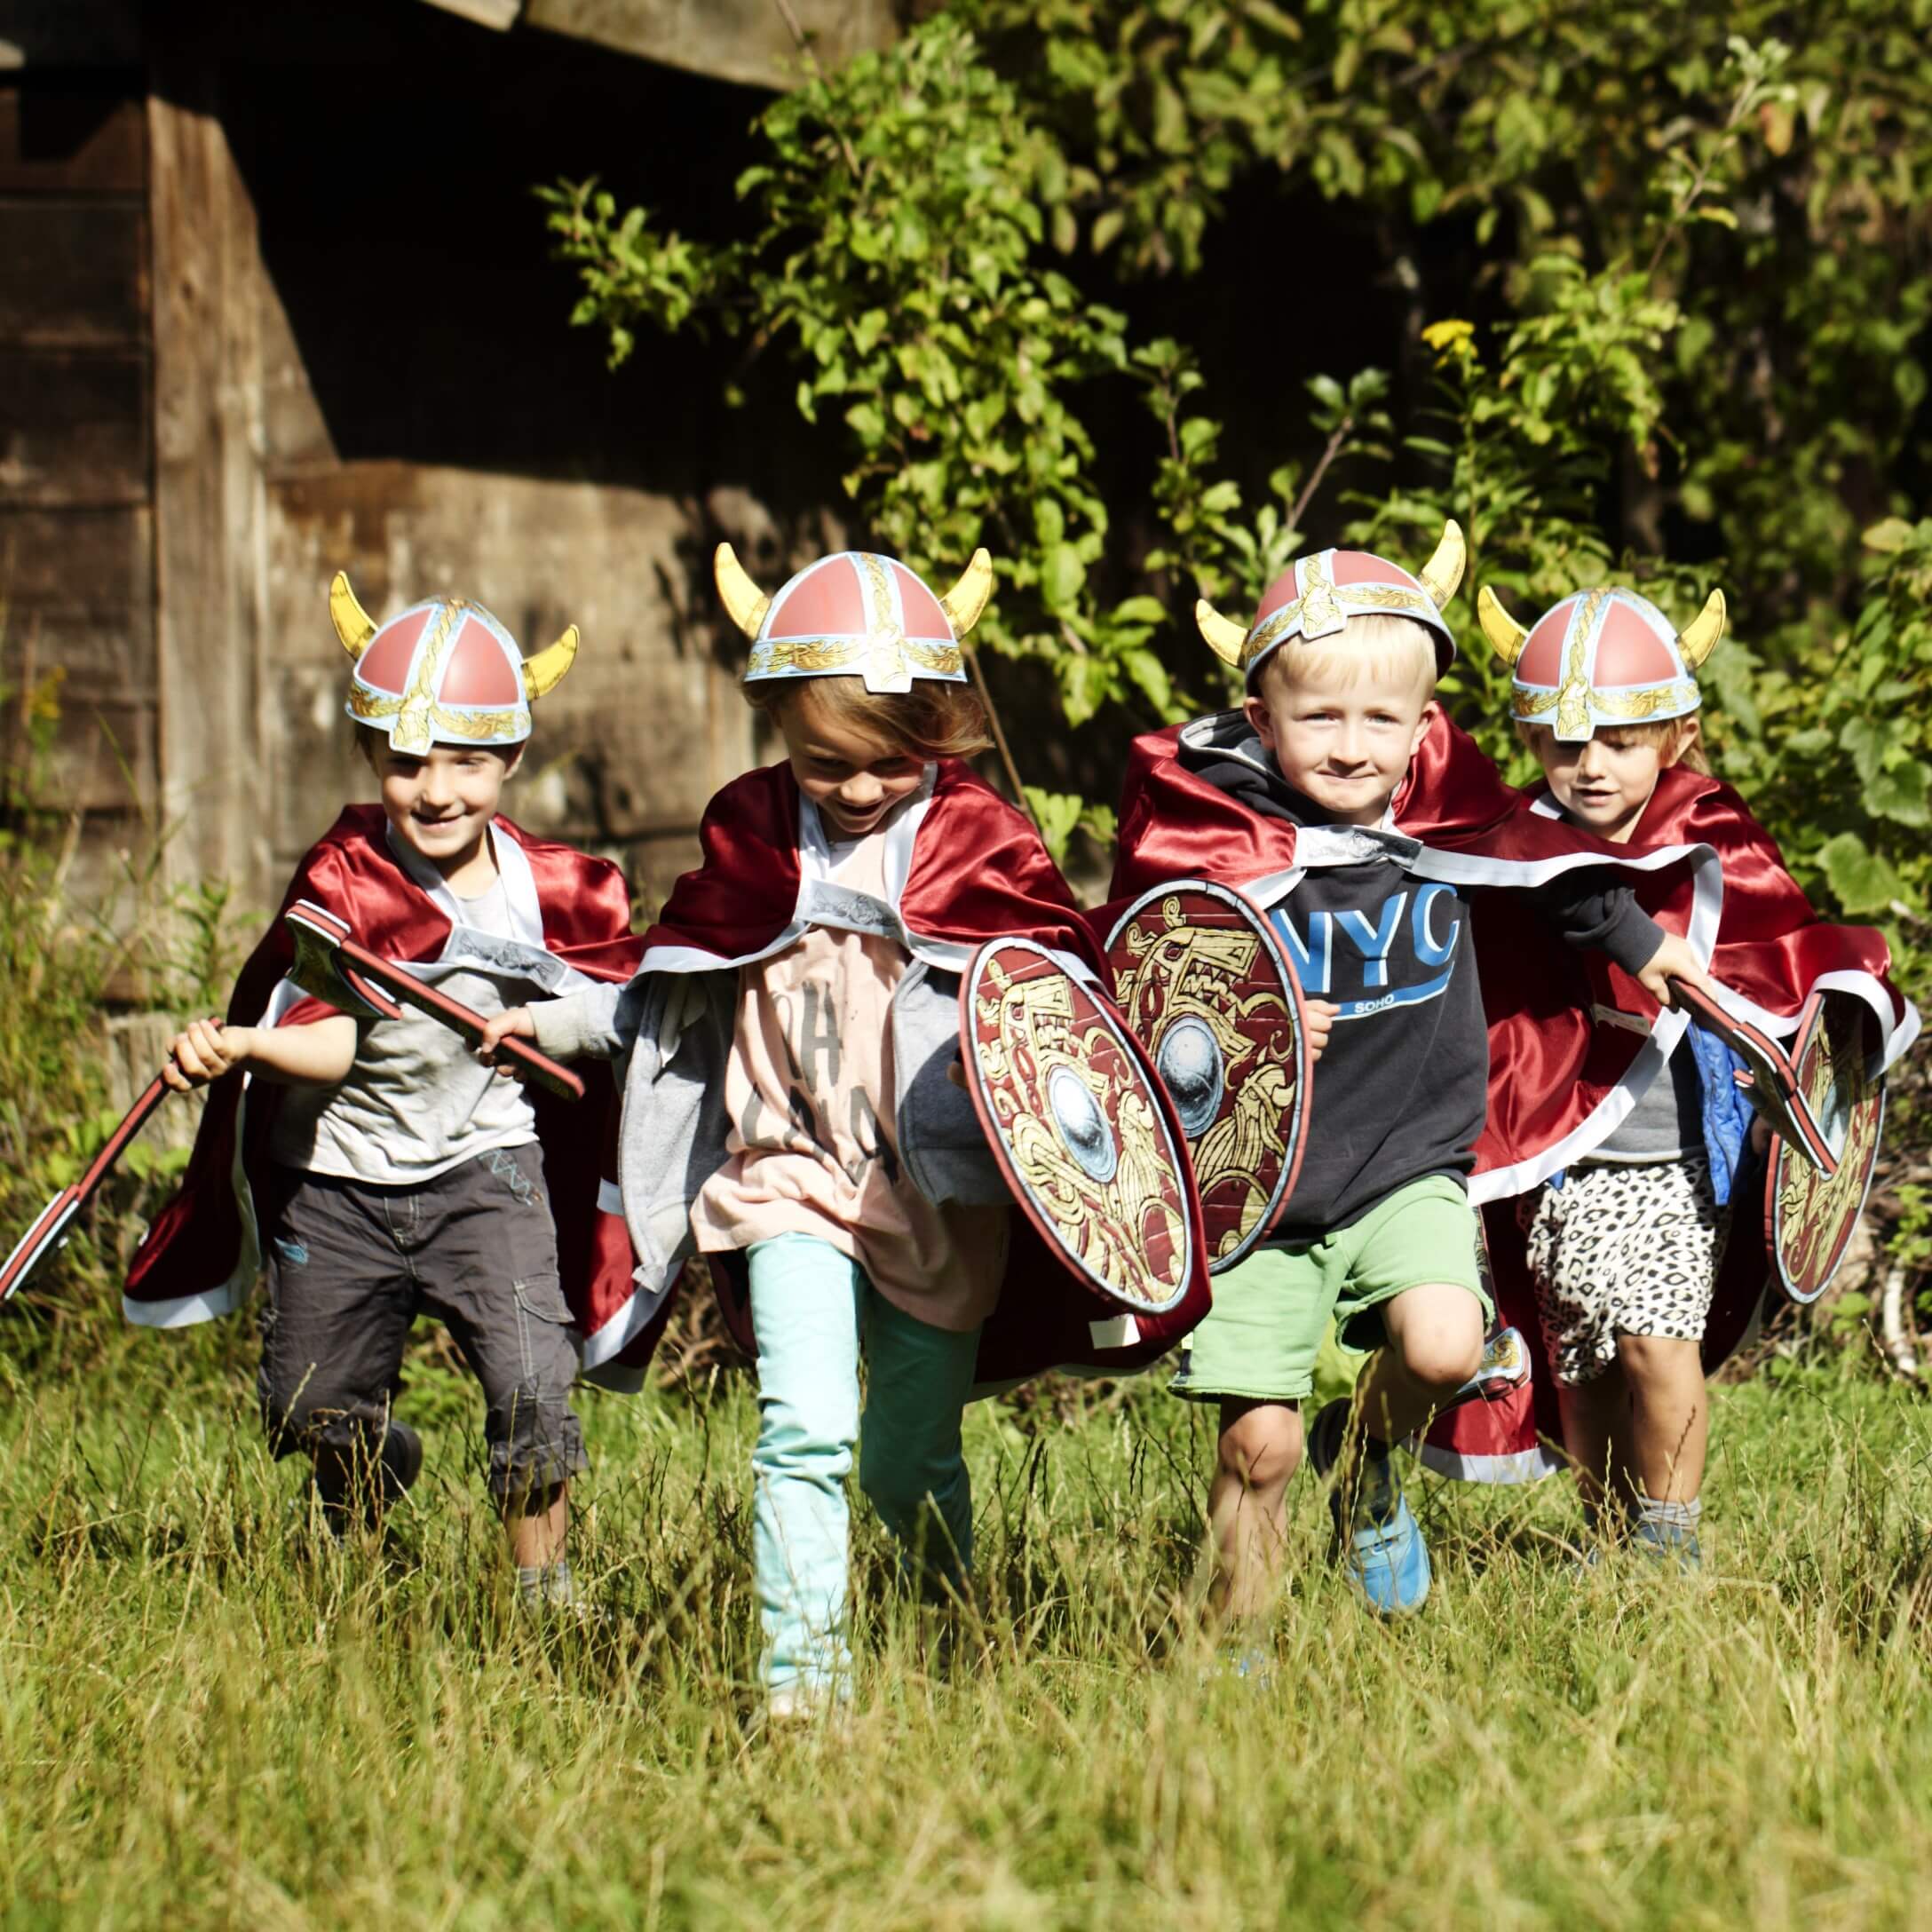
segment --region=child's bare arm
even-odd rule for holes
[[[357,1025],[350,1016],[337,1014],[310,1024],[277,1027],[224,1026],[209,1020],[195,1020],[170,1042],[169,1061],[162,1069],[162,1079],[176,1091],[187,1091],[212,1081],[236,1067],[245,1067],[263,1079],[283,1084],[334,1085],[344,1078],[352,1065],[357,1044]]]

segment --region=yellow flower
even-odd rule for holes
[[[1421,331],[1421,338],[1425,344],[1441,354],[1453,353],[1471,342],[1475,332],[1475,324],[1462,320],[1446,320],[1430,324]]]

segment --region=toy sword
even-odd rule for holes
[[[1805,1095],[1791,1059],[1776,1041],[1750,1024],[1738,1021],[1698,989],[1683,981],[1672,981],[1672,1000],[1688,1013],[1695,1024],[1721,1040],[1745,1065],[1736,1079],[1755,1111],[1763,1117],[1774,1133],[1827,1177],[1836,1175],[1840,1157],[1817,1120]]]
[[[359,1017],[395,1019],[408,1005],[462,1035],[472,1048],[480,1043],[487,1024],[485,1017],[359,944],[345,922],[315,903],[303,899],[284,916],[293,938],[296,957],[289,976],[304,990]],[[505,1037],[496,1049],[519,1074],[570,1100],[582,1099],[585,1086],[576,1074],[518,1037]]]
[[[44,1262],[64,1246],[75,1218],[90,1200],[126,1147],[170,1091],[159,1075],[146,1088],[80,1178],[57,1193],[44,1208],[0,1269],[0,1304],[13,1297]]]

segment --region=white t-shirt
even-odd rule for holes
[[[534,1112],[520,1081],[503,1078],[480,1064],[461,1035],[407,1006],[399,1019],[360,1022],[356,1057],[348,1076],[334,1088],[291,1087],[285,1091],[271,1139],[272,1159],[292,1168],[379,1184],[412,1184],[430,1180],[486,1152],[531,1144],[536,1137]],[[480,973],[457,972],[434,981],[441,992],[489,1017],[506,1005],[499,981]],[[464,925],[500,938],[515,938],[502,876],[482,897],[461,901]]]

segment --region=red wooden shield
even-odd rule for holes
[[[1272,1230],[1295,1185],[1310,1126],[1310,1079],[1303,997],[1295,970],[1263,915],[1237,891],[1190,879],[1160,886],[1135,901],[1117,922],[1106,945],[1116,1000],[1131,1033],[1147,1051],[1174,1102],[1194,1167],[1211,1272],[1220,1273],[1241,1259]]]
[[[1206,1275],[1199,1205],[1183,1140],[1168,1095],[1097,987],[1082,984],[1034,940],[1010,938],[990,941],[975,954],[961,986],[962,1044],[969,1086],[980,1121],[1018,1204],[1069,1270],[1114,1309],[1156,1317],[1177,1309]]]
[[[1815,1301],[1834,1277],[1866,1200],[1881,1141],[1885,1099],[1883,1075],[1873,1073],[1865,1049],[1864,1007],[1850,995],[1827,992],[1812,994],[1801,1017],[1793,1058],[1801,1090],[1836,1156],[1834,1169],[1827,1175],[1783,1138],[1774,1138],[1765,1196],[1766,1243],[1778,1277],[1789,1297],[1801,1303]]]

